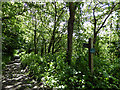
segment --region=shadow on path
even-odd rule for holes
[[[16,58],[18,59],[14,59],[14,61],[12,61],[7,65],[6,66],[4,70],[3,69],[2,84],[2,90],[41,90],[38,86],[37,82],[29,77],[26,73],[27,72],[27,68],[24,70],[23,70],[19,67],[21,66],[20,59]]]

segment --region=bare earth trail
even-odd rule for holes
[[[27,75],[26,76],[27,69],[23,70],[22,71],[21,66],[20,59],[14,59],[16,60],[12,61],[7,65],[6,66],[4,70],[3,69],[3,73],[2,76],[3,74],[2,83],[2,90],[43,90],[45,89],[41,89],[37,86],[41,86],[39,85],[38,85],[36,81],[32,79]]]

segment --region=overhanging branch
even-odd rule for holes
[[[113,11],[113,9],[114,9],[116,5],[119,4],[120,4],[120,2],[118,2],[118,3],[114,5],[113,6],[106,18],[104,20],[100,27],[98,29],[96,33],[97,34],[104,25],[106,21]]]

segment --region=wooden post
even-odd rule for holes
[[[92,54],[91,49],[93,49],[93,38],[89,38],[89,66],[91,74],[93,74],[93,52]]]
[[[93,53],[91,53],[91,72],[93,75]],[[91,48],[93,48],[93,38],[91,38]]]

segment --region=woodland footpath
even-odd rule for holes
[[[50,89],[55,88],[71,90],[97,88],[105,88],[120,89],[120,2],[116,1],[115,2],[111,1],[102,2],[99,0],[88,2],[80,1],[82,2],[21,2],[23,1],[15,2],[1,2],[2,6],[2,63],[3,79],[2,81],[4,89],[7,86],[12,85],[11,87],[15,89],[16,87],[23,88],[27,88],[32,89],[36,86],[39,90],[42,85]]]

